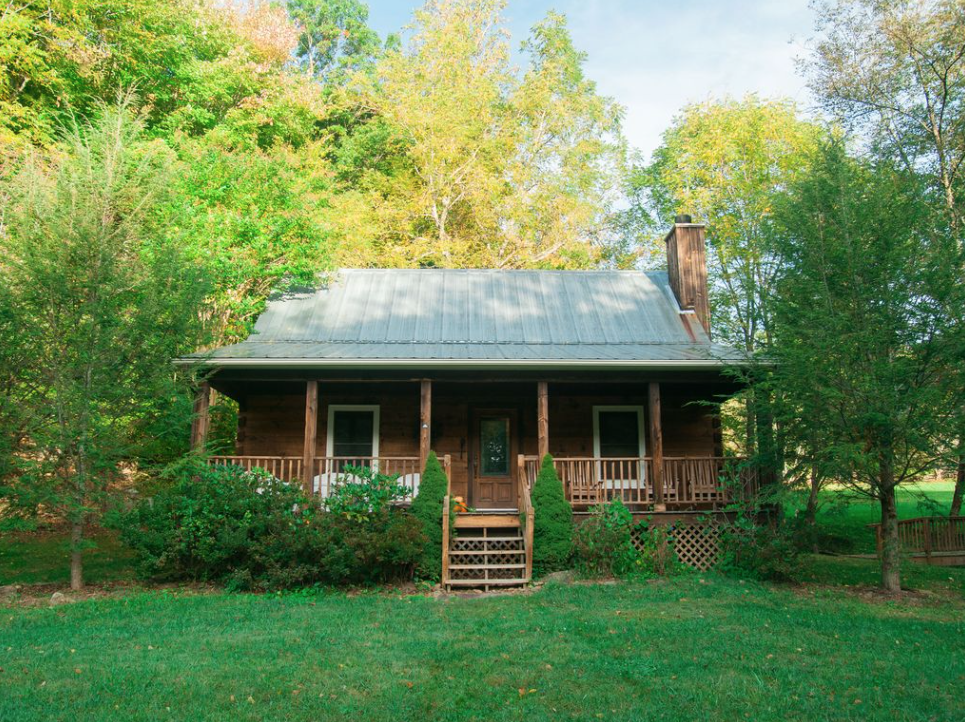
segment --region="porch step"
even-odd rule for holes
[[[521,586],[526,584],[529,580],[522,578],[508,578],[506,579],[492,579],[485,582],[486,586],[496,586],[500,587],[511,586]],[[447,586],[454,587],[477,587],[482,586],[479,581],[471,580],[450,580]]]
[[[530,581],[528,556],[518,516],[509,517],[502,514],[458,515],[456,527],[461,527],[449,540],[445,563],[444,585],[447,589],[475,587],[487,590],[492,587],[501,588],[524,585]]]
[[[518,515],[508,514],[457,514],[455,518],[455,528],[518,528],[520,524]]]
[[[460,555],[497,555],[501,554],[512,555],[516,555],[525,554],[525,550],[521,548],[517,549],[487,550],[466,550],[454,549],[450,550],[450,557]]]

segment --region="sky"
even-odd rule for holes
[[[515,49],[527,35],[529,29],[553,8],[567,16],[576,47],[588,53],[586,72],[602,94],[613,97],[626,108],[624,131],[631,144],[643,152],[645,159],[660,143],[661,134],[686,103],[755,92],[766,97],[787,97],[798,102],[806,112],[813,104],[802,78],[796,72],[795,59],[805,55],[805,43],[813,33],[814,16],[805,0],[576,0],[509,0],[505,15]],[[371,26],[383,37],[409,23],[413,11],[423,4],[417,0],[368,0]]]

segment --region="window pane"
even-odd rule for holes
[[[370,410],[335,410],[333,417],[333,452],[335,456],[359,458],[373,456],[373,450],[374,412]]]
[[[640,439],[639,418],[637,410],[598,412],[599,426],[600,456],[605,458],[638,457],[640,453]]]
[[[481,476],[507,476],[509,472],[509,456],[508,419],[504,418],[480,419]]]

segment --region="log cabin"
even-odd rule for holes
[[[446,503],[466,507],[451,530],[445,513],[444,580],[447,586],[503,586],[525,583],[531,576],[533,514],[529,493],[542,458],[550,453],[577,519],[597,503],[619,497],[634,513],[693,529],[689,543],[681,532],[676,545],[693,546],[691,563],[706,567],[714,554],[696,521],[724,508],[754,483],[736,458],[724,455],[715,404],[738,390],[726,368],[743,361],[740,352],[711,341],[703,226],[680,216],[666,237],[667,271],[591,271],[452,269],[363,269],[338,271],[313,289],[287,291],[271,298],[247,341],[177,360],[204,368],[192,436],[195,447],[205,447],[211,389],[236,400],[239,410],[235,454],[209,457],[211,462],[261,467],[322,501],[350,466],[368,466],[398,477],[413,496],[430,449],[442,460],[450,485]]]

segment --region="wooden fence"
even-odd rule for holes
[[[898,534],[901,545],[902,552],[912,554],[924,554],[928,556],[934,554],[965,553],[965,516],[949,517],[937,516],[898,520]],[[875,532],[879,556],[883,547],[883,537],[881,523],[871,525]]]

